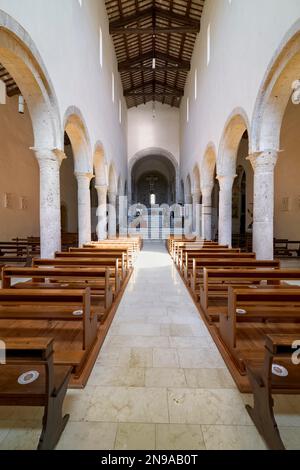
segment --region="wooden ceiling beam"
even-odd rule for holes
[[[118,68],[119,72],[128,71],[132,71],[133,66],[135,66],[147,60],[152,60],[154,57],[153,51],[149,51],[149,52],[121,62],[118,64]],[[183,60],[179,58],[157,51],[156,50],[155,54],[155,58],[159,60],[171,63],[171,64],[175,64],[176,70],[183,69],[189,72],[190,68],[190,61]],[[156,66],[154,70],[158,70],[160,66]]]
[[[114,30],[118,30],[121,28],[125,28],[133,23],[134,23],[146,18],[150,18],[152,19],[154,15],[158,18],[161,18],[177,22],[183,25],[189,26],[194,28],[200,30],[200,21],[189,17],[185,15],[178,14],[158,7],[151,7],[144,10],[140,10],[135,13],[131,15],[125,16],[117,20],[110,22],[109,28],[112,35]]]
[[[167,91],[170,90],[175,93],[176,93],[176,96],[183,96],[184,94],[184,90],[177,88],[174,87],[170,85],[165,82],[158,80],[152,80],[148,81],[138,85],[124,90],[124,96],[132,96],[132,93],[136,92],[138,95],[138,91],[140,91],[144,88],[151,86],[152,86],[155,91],[156,86],[166,88]]]
[[[111,28],[110,33],[113,35],[130,35],[134,34],[141,35],[149,35],[154,36],[164,34],[198,34],[200,30],[200,25],[196,27],[194,26],[170,27],[157,27],[151,28],[139,27],[117,28]]]

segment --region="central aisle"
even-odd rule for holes
[[[74,445],[74,433],[79,446],[125,449],[148,449],[263,448],[261,440],[249,419],[241,396],[237,390],[225,365],[195,307],[163,244],[163,242],[144,242],[144,248],[137,261],[134,271],[86,389],[82,391],[70,391],[67,401],[74,397],[70,411],[72,420],[84,420],[90,423],[71,423],[62,438],[59,449]]]
[[[93,449],[97,450],[114,449],[172,450],[223,449],[260,449],[265,447],[243,405],[252,398],[239,393],[194,304],[162,242],[145,242],[144,249],[140,254],[134,271],[89,381],[84,390],[69,390],[65,402],[64,410],[70,414],[70,419],[57,449]],[[41,410],[26,408],[0,408],[0,449],[32,449],[36,447],[41,429]],[[299,448],[300,436],[300,410],[299,397],[276,397],[279,414],[276,416],[284,442],[290,448]]]

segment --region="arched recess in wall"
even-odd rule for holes
[[[63,134],[61,125],[59,109],[52,84],[37,48],[28,34],[19,23],[6,13],[0,10],[0,62],[12,77],[24,98],[28,108],[32,123],[35,153],[40,162],[46,156],[61,161],[63,157]],[[51,257],[60,247],[60,230],[61,222],[59,214],[59,197],[53,199],[51,211],[57,212],[57,216],[50,228],[47,222],[49,204],[45,207],[45,198],[43,193],[40,204],[40,222],[41,254],[45,257]],[[44,191],[46,186],[42,180],[40,186],[40,191]]]
[[[272,238],[298,239],[300,218],[299,211],[299,173],[300,169],[299,160],[299,124],[300,120],[299,109],[299,88],[293,88],[294,82],[300,80],[300,20],[297,20],[283,38],[268,67],[259,91],[253,116],[251,138],[251,153],[258,157],[263,155],[270,169],[275,165],[274,174],[274,200],[273,196],[273,183],[271,179],[264,184],[268,198],[263,207],[258,207],[254,210],[255,250],[259,250],[259,258],[271,258],[273,254]],[[267,231],[268,239],[267,244],[265,235]],[[274,219],[274,227],[271,225]],[[269,249],[266,253],[266,245]]]
[[[232,184],[232,213],[224,214],[220,213],[220,230],[221,242],[235,246],[244,248],[251,247],[252,237],[253,197],[253,172],[251,164],[247,158],[249,154],[249,141],[250,127],[248,118],[246,112],[241,108],[235,108],[227,120],[222,136],[219,148],[217,167],[218,178],[221,186],[224,185],[225,191],[228,185]],[[223,220],[221,216],[231,218],[231,237],[221,233],[226,225],[230,228],[227,220]]]
[[[91,147],[87,127],[81,112],[78,108],[72,106],[67,109],[64,118],[64,129],[65,133],[64,150],[67,157],[62,163],[60,175],[61,185],[61,199],[62,203],[67,209],[68,219],[66,224],[62,225],[62,231],[67,230],[67,232],[76,234],[78,230],[78,217],[80,216],[83,226],[89,225],[88,220],[84,220],[87,216],[84,212],[78,215],[78,184],[82,184],[85,178],[90,181],[93,171],[91,159],[92,157]],[[89,239],[88,234],[83,234],[81,229],[80,235],[84,238],[80,241],[85,244]]]
[[[202,208],[202,236],[209,240],[217,238],[218,226],[218,217],[219,195],[219,186],[218,181],[216,178],[216,167],[217,157],[216,148],[213,143],[209,143],[206,148],[200,169],[201,175]]]
[[[175,193],[174,198],[176,202],[180,194],[179,181],[179,166],[177,161],[173,154],[162,148],[150,147],[138,152],[132,157],[130,158],[128,166],[128,194],[129,202],[133,201],[132,200],[132,172],[134,167],[138,162],[146,157],[153,156],[161,157],[168,160],[172,166],[174,170],[175,176]]]

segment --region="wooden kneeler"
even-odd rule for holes
[[[44,406],[44,412],[42,426],[42,430],[37,450],[53,450],[56,446],[62,434],[69,419],[69,414],[63,416],[62,411],[63,404],[71,374],[72,367],[64,366],[54,365],[53,360],[53,339],[45,338],[19,338],[13,339],[9,338],[5,344],[6,363],[0,366],[0,406]],[[34,372],[38,373],[36,379],[30,382],[30,378]]]
[[[288,393],[299,393],[300,387],[300,376],[299,365],[293,364],[292,359],[292,354],[296,351],[292,347],[294,341],[298,339],[295,335],[278,335],[269,335],[266,337],[265,350],[265,356],[263,366],[259,366],[250,362],[246,364],[247,373],[251,384],[254,396],[254,407],[246,405],[248,413],[260,434],[270,450],[285,450],[278,428],[274,414],[272,393],[276,392],[276,389],[283,389]],[[288,371],[288,375],[284,377],[275,376],[272,372],[272,367],[274,363],[281,365]]]

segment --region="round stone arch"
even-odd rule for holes
[[[132,171],[134,166],[137,162],[145,157],[153,155],[157,156],[161,156],[167,158],[172,164],[174,168],[176,177],[176,202],[178,198],[180,193],[179,167],[178,163],[173,154],[166,150],[162,148],[156,147],[150,147],[137,152],[134,156],[130,158],[128,166],[128,196],[131,202],[132,186]]]
[[[55,92],[43,61],[32,39],[22,26],[13,18],[0,9],[0,61],[16,82],[27,104],[32,124],[34,139],[34,145],[33,150],[39,163],[40,173],[40,234],[41,254],[42,258],[52,258],[55,252],[61,249],[61,224],[59,168],[64,157],[63,148],[63,130],[61,124],[60,113]]]
[[[108,191],[112,193],[117,194],[118,190],[118,181],[115,166],[116,165],[112,162],[109,167],[108,186]]]
[[[60,114],[56,96],[51,81],[38,50],[29,35],[19,23],[4,11],[0,10],[0,61],[12,76],[15,80],[27,104],[32,122],[34,137],[34,144],[35,148],[46,148],[55,151],[59,154],[63,149],[63,131],[61,125]]]
[[[246,130],[249,136],[250,134],[250,126],[248,117],[245,111],[241,108],[236,108],[230,115],[226,122],[220,143],[217,161],[217,169],[218,175],[235,175],[236,171],[236,165],[238,150],[242,137]]]
[[[200,168],[201,176],[201,189],[203,193],[203,188],[204,188],[208,185],[213,185],[214,180],[215,168],[216,170],[217,156],[216,147],[213,143],[209,143],[206,148],[203,159],[202,160]]]
[[[195,164],[192,174],[193,175],[192,182],[192,191],[193,193],[202,191],[201,190],[201,182],[199,165],[197,164]]]
[[[81,112],[76,106],[70,106],[67,110],[64,117],[64,130],[67,134],[70,140],[72,147],[74,159],[74,167],[75,173],[93,173],[92,153],[90,139],[86,124]]]
[[[96,186],[106,186],[106,188],[108,183],[107,170],[107,165],[105,151],[102,142],[98,141],[95,145],[93,155],[93,164],[95,176],[95,182]]]
[[[278,152],[280,145],[280,134],[282,122],[285,110],[292,93],[292,85],[295,80],[299,80],[300,74],[300,20],[297,20],[284,37],[270,62],[259,90],[252,119],[250,145],[251,153],[270,152]]]

